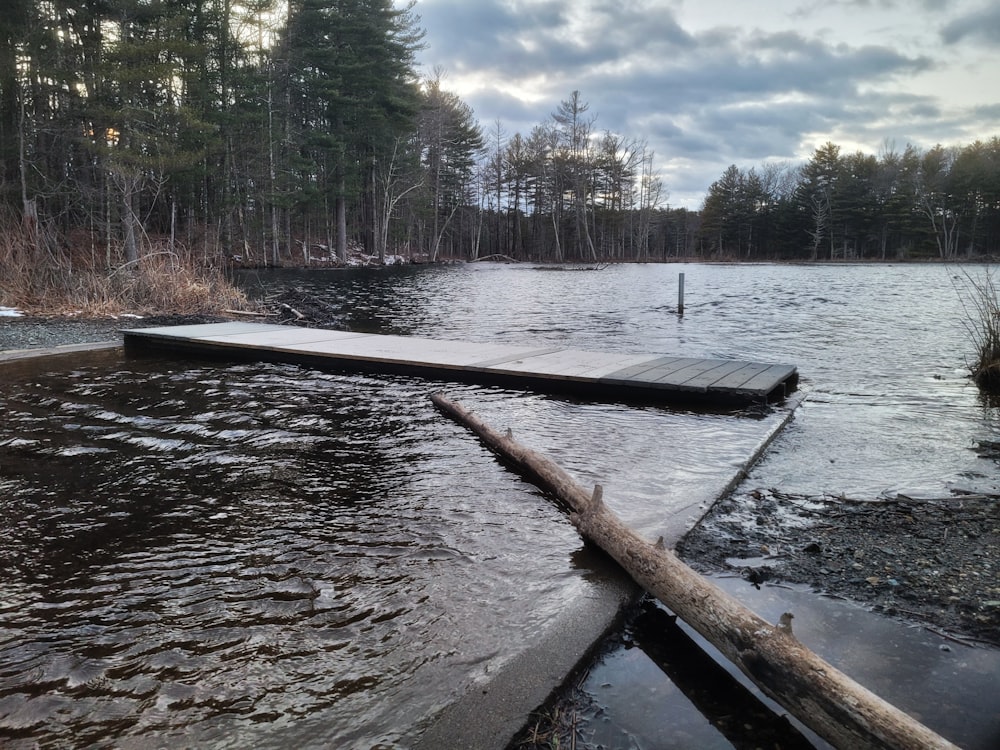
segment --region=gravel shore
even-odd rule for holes
[[[217,322],[226,318],[207,316],[174,316],[99,318],[42,317],[23,316],[19,317],[0,316],[0,352],[5,351],[48,348],[76,344],[123,341],[122,330],[157,326]]]
[[[864,501],[825,497],[813,498],[792,496],[773,490],[742,490],[718,502],[682,542],[677,551],[695,568],[708,573],[723,571],[740,573],[749,583],[786,582],[805,584],[817,591],[857,601],[893,617],[919,623],[957,638],[1000,646],[1000,499],[991,495],[959,495],[937,498],[898,497]]]
[[[119,329],[134,327],[138,319],[87,319],[20,317],[1,317],[0,322],[0,351],[46,348],[71,344],[91,343],[123,340]]]

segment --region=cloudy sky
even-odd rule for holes
[[[528,135],[533,126],[544,121],[573,90],[579,90],[598,131],[608,130],[647,141],[670,193],[669,205],[699,208],[706,189],[731,163],[746,168],[770,161],[800,162],[828,140],[850,150],[878,153],[885,145],[959,145],[1000,134],[1000,4],[993,0],[419,0],[414,8],[427,35],[418,62],[425,77],[438,68],[445,72],[444,85],[472,106],[481,125],[489,131],[499,119],[506,133]]]

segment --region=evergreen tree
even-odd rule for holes
[[[444,238],[456,213],[471,202],[470,185],[476,161],[484,149],[483,132],[475,120],[472,110],[453,93],[443,90],[439,77],[425,83],[419,119],[418,138],[421,147],[421,159],[426,175],[425,182],[430,213],[431,259],[436,259]]]
[[[0,15],[0,204],[17,204],[21,195],[20,143],[23,136],[21,108],[23,93],[17,67],[18,52],[23,48],[33,16],[33,3],[29,0],[9,0],[6,9]]]
[[[418,100],[413,58],[421,38],[409,9],[395,10],[390,0],[293,0],[289,5],[287,33],[284,43],[291,136],[298,142],[297,164],[303,211],[318,210],[325,214],[332,203],[336,220],[336,244],[339,257],[346,259],[348,200],[360,202],[366,190],[370,194],[377,156],[391,153],[397,138],[406,135],[412,128]]]
[[[811,260],[819,259],[821,249],[826,247],[829,260],[835,257],[837,236],[834,224],[834,213],[836,209],[838,193],[838,183],[841,177],[842,165],[839,146],[830,141],[815,150],[813,156],[803,167],[797,198],[801,212],[808,217],[808,234]]]

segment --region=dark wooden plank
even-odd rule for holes
[[[149,348],[191,351],[370,371],[408,373],[433,378],[460,379],[522,387],[582,391],[598,396],[650,398],[663,401],[675,397],[701,397],[707,400],[756,400],[782,396],[796,386],[797,372],[793,366],[635,353],[592,352],[562,348],[443,340],[294,327],[247,322],[123,330],[126,348]]]
[[[668,372],[659,377],[656,382],[665,385],[671,384],[691,388],[697,388],[700,386],[690,384],[693,379],[711,372],[726,364],[727,360],[705,359],[696,361]]]
[[[602,361],[595,360],[589,365],[581,364],[580,368],[574,373],[573,377],[590,380],[600,380],[610,373],[620,371],[623,365],[639,364],[648,361],[649,354],[609,354],[607,358]]]
[[[639,386],[656,386],[662,381],[674,373],[703,361],[697,358],[678,357],[666,360],[657,366],[623,379],[627,383],[633,383]]]
[[[700,372],[692,373],[690,377],[682,383],[684,386],[692,389],[700,390],[704,390],[728,375],[746,366],[746,362],[733,360],[729,360],[719,365],[701,370]],[[717,362],[720,360],[711,360]]]
[[[771,365],[760,363],[745,363],[743,367],[728,374],[711,384],[711,389],[729,391],[744,390],[744,385],[749,381],[768,369]]]
[[[675,356],[651,356],[648,360],[621,368],[621,369],[607,374],[604,379],[615,382],[622,381],[627,381],[648,371],[681,359],[681,357]]]
[[[781,383],[789,381],[796,373],[796,368],[789,365],[772,365],[767,369],[759,373],[744,383],[740,388],[750,391],[758,391],[773,388],[776,383]]]

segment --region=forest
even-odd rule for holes
[[[700,215],[698,254],[716,254],[737,259],[854,260],[862,259],[895,260],[930,258],[952,260],[1000,255],[1000,137],[960,147],[935,146],[925,151],[908,144],[901,152],[888,143],[877,156],[860,152],[844,154],[839,146],[829,142],[816,149],[807,163],[797,166],[770,164],[743,170],[731,165],[709,188]]]
[[[153,258],[181,258],[208,266],[337,264],[361,253],[376,262],[483,258],[497,255],[536,261],[656,261],[680,258],[742,260],[950,259],[996,255],[1000,249],[1000,138],[963,146],[885,148],[877,155],[849,153],[827,142],[804,164],[764,164],[746,170],[733,165],[710,186],[700,212],[671,207],[652,152],[642,138],[603,130],[579,91],[569,92],[529,134],[507,133],[501,121],[482,127],[470,107],[448,89],[444,71],[421,79],[414,62],[423,42],[414,4],[401,9],[383,0],[9,0],[0,21],[0,223],[5,228],[0,257],[6,271],[91,268],[117,273]]]

